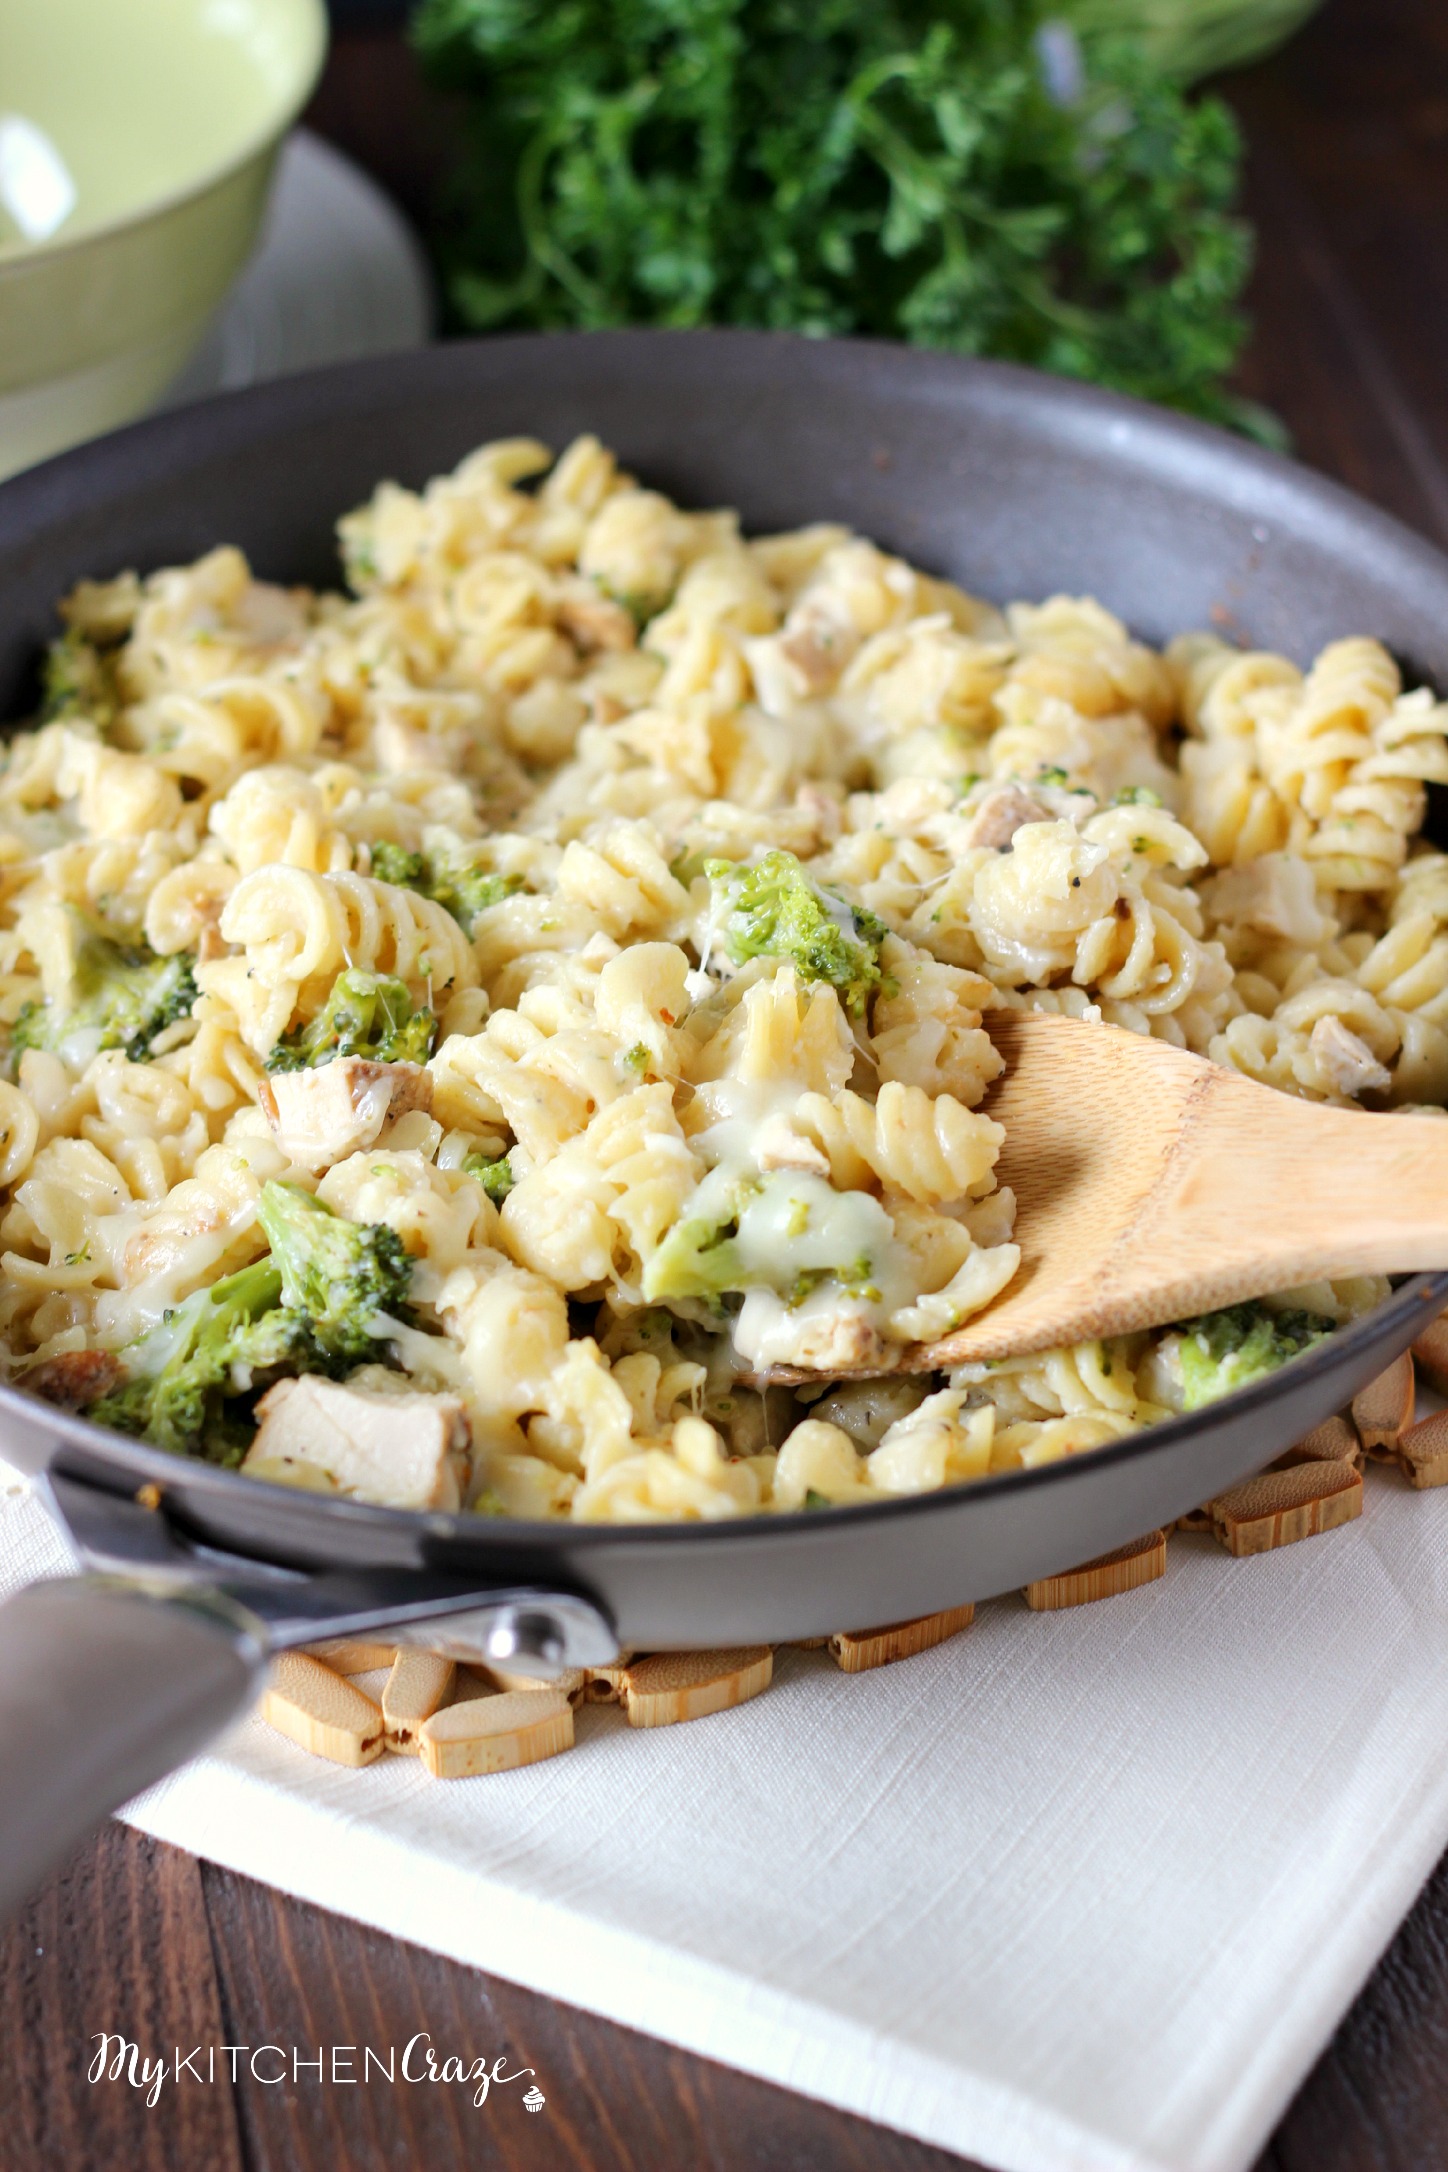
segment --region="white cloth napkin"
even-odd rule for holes
[[[584,1710],[573,1753],[517,1773],[439,1784],[402,1758],[351,1773],[316,1762],[253,1719],[126,1813],[156,1836],[341,1913],[1010,2172],[1232,2172],[1249,2165],[1448,1841],[1448,1492],[1413,1495],[1392,1475],[1369,1473],[1366,1516],[1351,1528],[1250,1561],[1233,1561],[1204,1539],[1173,1540],[1164,1582],[1065,1614],[1034,1616],[1016,1599],[982,1607],[972,1630],[930,1654],[865,1677],[842,1677],[823,1653],[781,1652],[772,1690],[740,1711],[674,1729],[632,1734],[613,1709]],[[62,1567],[65,1553],[35,1496],[1,1466],[0,1589]]]

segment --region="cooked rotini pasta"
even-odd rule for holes
[[[1011,1193],[998,1187],[991,1012],[1036,1007],[1163,1037],[1305,1098],[1383,1108],[1448,1102],[1448,861],[1422,841],[1428,786],[1448,782],[1448,711],[1369,638],[1339,640],[1308,667],[1189,632],[1158,655],[1090,598],[990,605],[833,525],[749,540],[730,512],[687,513],[582,437],[557,458],[529,439],[487,445],[417,494],[388,483],[340,524],[345,593],[279,588],[225,547],[189,566],[84,583],[64,602],[41,714],[10,738],[0,786],[0,1330],[10,1378],[119,1429],[274,1480],[411,1507],[616,1521],[730,1517],[875,1502],[1083,1453],[1255,1376],[1380,1299],[1381,1283],[1322,1285],[1153,1334],[932,1374],[913,1357],[991,1303],[1017,1271]],[[294,1389],[310,1373],[344,1383],[342,1398]]]

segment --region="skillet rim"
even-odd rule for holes
[[[644,329],[502,334],[328,366],[190,404],[93,440],[0,484],[0,524],[13,511],[21,526],[64,524],[146,464],[150,481],[183,489],[189,466],[218,454],[253,449],[279,429],[341,405],[359,418],[396,400],[396,379],[466,379],[491,357],[566,343],[619,357],[657,352],[664,343],[784,356],[828,382],[836,369],[875,369],[911,377],[947,396],[965,377],[976,381],[1048,443],[1069,442],[1106,423],[1112,461],[1169,491],[1182,488],[1194,470],[1215,478],[1214,496],[1269,517],[1262,488],[1344,525],[1413,572],[1448,583],[1448,556],[1397,519],[1333,480],[1204,422],[1104,388],[1014,365],[874,340],[814,340],[783,332],[718,327],[688,331]],[[805,1524],[829,1534],[847,1512],[852,1525],[895,1521],[1082,1477],[1084,1468],[1113,1467],[1172,1448],[1226,1418],[1247,1418],[1274,1405],[1365,1345],[1391,1341],[1425,1305],[1448,1303],[1447,1271],[1413,1276],[1378,1306],[1275,1373],[1196,1412],[1180,1415],[1083,1455],[880,1502],[697,1521],[592,1524],[395,1508],[291,1488],[160,1449],[91,1422],[8,1383],[0,1383],[0,1412],[73,1445],[134,1487],[147,1484],[245,1503],[257,1495],[292,1506],[302,1537],[317,1511],[341,1531],[424,1532],[432,1539],[483,1544],[502,1555],[560,1547],[588,1554],[628,1545],[727,1544],[773,1536],[798,1538]],[[153,470],[145,459],[153,447],[170,455]]]
[[[873,338],[821,337],[750,327],[619,327],[594,330],[507,331],[310,368],[258,385],[214,393],[112,430],[0,481],[0,518],[34,496],[41,508],[52,493],[70,511],[95,502],[89,489],[73,493],[65,486],[84,477],[102,480],[112,465],[134,475],[152,444],[199,457],[248,450],[269,431],[273,411],[303,422],[310,411],[333,416],[339,403],[361,418],[386,401],[391,380],[406,375],[465,378],[495,355],[582,345],[621,357],[670,346],[790,355],[828,375],[853,364],[914,375],[948,395],[954,379],[973,378],[1007,407],[1029,406],[1067,441],[1080,434],[1074,425],[1092,419],[1108,424],[1113,458],[1124,468],[1151,473],[1164,488],[1180,487],[1181,475],[1164,471],[1153,455],[1157,445],[1196,455],[1194,465],[1220,479],[1217,495],[1233,497],[1265,519],[1272,517],[1249,483],[1267,483],[1322,513],[1331,512],[1428,574],[1448,579],[1448,553],[1400,519],[1333,478],[1194,416],[1101,386],[1021,365]],[[1224,493],[1219,485],[1236,470],[1243,489]]]
[[[187,1492],[215,1494],[243,1504],[260,1490],[272,1501],[300,1505],[298,1539],[316,1511],[348,1531],[423,1531],[434,1541],[465,1540],[507,1553],[533,1553],[565,1543],[569,1554],[638,1544],[735,1543],[777,1535],[797,1538],[804,1527],[838,1530],[837,1517],[849,1516],[851,1527],[904,1521],[944,1504],[991,1499],[1080,1478],[1084,1470],[1114,1467],[1172,1448],[1224,1417],[1251,1418],[1366,1345],[1389,1340],[1429,1303],[1440,1311],[1448,1300],[1447,1270],[1414,1275],[1379,1305],[1267,1376],[1194,1412],[1184,1413],[1092,1450],[1028,1469],[1005,1471],[915,1494],[818,1510],[775,1511],[713,1520],[600,1523],[479,1516],[474,1512],[400,1509],[242,1476],[239,1470],[176,1454],[95,1424],[8,1383],[0,1383],[0,1416],[12,1413],[30,1425],[41,1424],[88,1452],[109,1471],[121,1471],[136,1487],[154,1483],[165,1499],[182,1471]]]

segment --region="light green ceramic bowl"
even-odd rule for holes
[[[317,80],[327,40],[323,0],[0,0],[0,476],[142,413],[183,366],[254,244],[279,144]]]

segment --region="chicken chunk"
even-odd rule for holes
[[[815,696],[831,690],[859,647],[859,631],[849,620],[830,611],[816,599],[798,604],[788,617],[778,648],[793,667],[804,695]]]
[[[972,811],[966,842],[970,846],[1003,850],[1011,844],[1017,830],[1023,826],[1055,819],[1052,811],[1019,785],[1008,784],[986,795]]]
[[[467,1485],[470,1432],[459,1398],[415,1392],[379,1393],[310,1376],[280,1381],[257,1404],[260,1427],[241,1468],[252,1476],[306,1482],[311,1471],[320,1473],[340,1491],[377,1504],[408,1509],[458,1510]]]
[[[904,1352],[899,1345],[887,1345],[874,1325],[868,1305],[822,1291],[793,1307],[769,1290],[750,1289],[735,1323],[735,1347],[754,1375],[768,1377],[782,1368],[833,1377],[863,1371],[888,1371],[899,1363]]]
[[[123,1369],[119,1360],[111,1354],[97,1350],[81,1350],[61,1354],[32,1367],[17,1376],[17,1384],[63,1408],[83,1410],[110,1391],[121,1380]]]
[[[1392,1086],[1391,1074],[1364,1041],[1335,1016],[1329,1015],[1317,1020],[1310,1037],[1311,1052],[1326,1083],[1334,1090],[1346,1096],[1355,1097],[1366,1092],[1385,1092]]]
[[[375,1143],[386,1123],[411,1110],[431,1108],[432,1074],[414,1063],[380,1063],[357,1057],[342,1057],[315,1069],[279,1073],[262,1081],[258,1097],[279,1144],[294,1161],[313,1166],[330,1165]]]
[[[766,1172],[784,1169],[802,1170],[829,1180],[830,1162],[819,1148],[795,1129],[785,1114],[777,1111],[766,1117],[759,1127],[755,1140],[755,1151],[759,1167]]]
[[[1312,863],[1290,853],[1267,853],[1216,874],[1205,887],[1205,897],[1213,920],[1310,948],[1328,941],[1336,931],[1334,922],[1320,907]]]
[[[563,584],[556,612],[557,623],[581,653],[590,654],[600,650],[619,652],[635,648],[637,639],[634,619],[624,607],[601,592],[593,583],[580,578]]]

